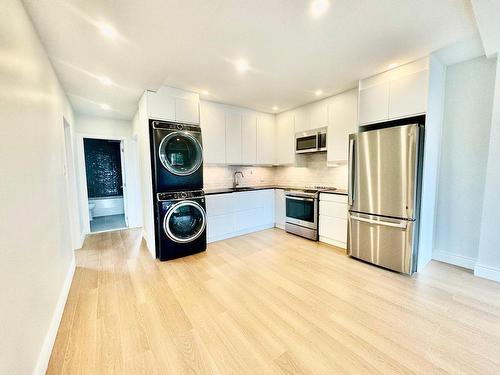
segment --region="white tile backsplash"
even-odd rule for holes
[[[326,157],[326,153],[319,153],[315,154],[299,155],[297,158],[297,166],[286,167],[282,166],[272,167],[250,166],[204,166],[204,184],[206,189],[231,187],[233,182],[233,176],[235,171],[241,171],[245,177],[238,176],[241,186],[270,185],[303,186],[313,186],[318,185],[335,187],[341,189],[347,189],[347,165],[342,165],[335,167],[327,167]]]

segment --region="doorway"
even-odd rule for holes
[[[128,228],[125,200],[126,196],[125,172],[124,163],[125,161],[123,140],[88,138],[83,138],[83,142],[85,165],[85,172],[87,192],[89,225],[91,234],[92,233]]]

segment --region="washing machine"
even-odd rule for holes
[[[158,233],[157,252],[157,258],[163,261],[194,254],[206,250],[206,210],[204,193],[201,189],[197,191],[157,193],[158,214],[157,229]]]
[[[200,126],[155,120],[150,120],[151,149],[153,181],[155,193],[160,193],[172,191],[190,191],[203,189],[203,158],[202,135]]]

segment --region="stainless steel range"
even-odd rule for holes
[[[318,204],[320,192],[326,190],[335,190],[335,188],[322,186],[315,186],[314,188],[298,189],[292,189],[285,191],[286,205],[286,212],[285,231],[316,241],[318,240],[319,209]]]

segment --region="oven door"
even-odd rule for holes
[[[317,201],[315,198],[292,196],[286,196],[286,222],[313,229],[317,229],[317,222],[318,214]]]
[[[296,136],[296,153],[305,153],[316,152],[318,149],[318,134],[316,133],[314,134],[308,135],[304,135]]]

